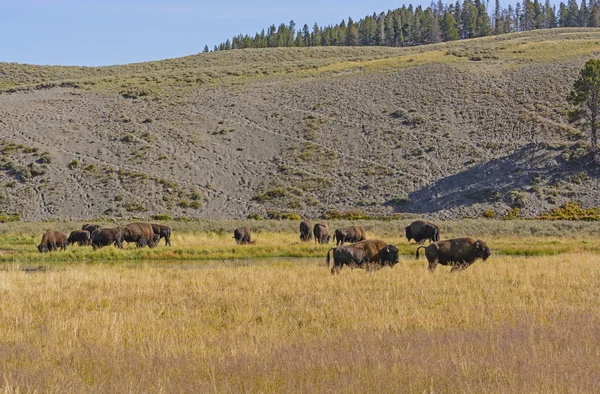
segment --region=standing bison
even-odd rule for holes
[[[311,240],[312,240],[312,235],[311,228],[312,230],[312,225],[311,221],[307,218],[300,223],[300,237],[301,241],[307,242]]]
[[[91,235],[91,244],[94,250],[113,244],[117,247],[123,249],[123,232],[122,228],[118,227],[116,228],[100,228],[94,231]]]
[[[315,243],[324,244],[329,244],[330,239],[330,235],[328,233],[328,226],[327,224],[323,222],[324,223],[319,223],[314,225],[313,232],[315,240]]]
[[[90,235],[96,230],[100,228],[101,228],[101,226],[96,224],[86,224],[82,225],[82,231],[87,231],[91,234]]]
[[[362,241],[366,239],[365,232],[363,228],[359,226],[353,226],[351,227],[341,228],[336,230],[334,234],[334,240],[336,243],[336,245],[342,245],[346,242],[354,243]]]
[[[80,246],[83,246],[90,245],[91,239],[91,235],[89,231],[85,230],[75,230],[77,231],[72,231],[69,236],[67,241],[67,245],[73,244],[76,243]]]
[[[439,241],[440,238],[438,226],[432,223],[424,221],[419,220],[412,223],[405,228],[406,237],[409,242],[413,238],[417,243],[422,244],[427,240],[431,242]]]
[[[123,240],[129,243],[135,242],[137,247],[142,247],[147,246],[151,248],[156,247],[156,242],[158,238],[155,238],[155,234],[151,224],[142,222],[137,222],[135,223],[131,223],[122,228],[123,232]]]
[[[151,224],[153,231],[155,235],[158,235],[158,239],[156,241],[156,245],[163,237],[165,240],[165,245],[171,246],[170,238],[171,234],[171,229],[169,226],[157,224]]]
[[[395,245],[389,245],[383,241],[379,240],[366,240],[351,245],[343,246],[338,246],[329,250],[327,254],[326,262],[329,267],[330,260],[330,253],[333,249],[333,256],[334,264],[331,270],[331,275],[338,274],[345,264],[352,268],[364,268],[368,271],[380,269],[384,266],[388,265],[392,267],[399,262],[398,249]]]
[[[67,244],[67,239],[66,235],[61,232],[55,231],[47,231],[43,236],[41,242],[37,247],[39,252],[42,253],[58,250],[59,247],[61,251],[66,250]]]
[[[430,272],[434,271],[438,263],[442,265],[449,265],[453,266],[450,272],[465,269],[475,262],[478,257],[485,261],[492,253],[484,241],[466,237],[434,242],[427,246],[421,246],[416,249],[416,258],[419,259],[419,249],[425,248],[425,254],[429,263],[428,268]]]
[[[234,238],[238,244],[250,244],[251,242],[251,235],[250,230],[248,227],[244,226],[238,228],[234,230]]]

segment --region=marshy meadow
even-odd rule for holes
[[[0,224],[0,290],[3,300],[0,309],[2,393],[131,392],[597,392],[599,388],[600,280],[600,224],[581,222],[466,220],[440,223],[443,239],[467,234],[485,239],[494,254],[485,262],[480,260],[463,272],[450,274],[448,266],[429,274],[425,257],[415,261],[416,244],[407,242],[402,231],[407,221],[360,221],[369,238],[379,238],[400,248],[400,264],[371,273],[345,268],[340,275],[331,276],[324,259],[330,245],[299,242],[297,221],[227,221],[173,222],[172,247],[115,249],[113,245],[94,252],[91,247],[70,246],[66,252],[38,253],[35,247],[45,229],[68,231],[81,225],[67,222]],[[242,223],[252,228],[255,245],[237,245],[232,238],[232,229]],[[343,227],[347,222],[329,222],[330,228]]]

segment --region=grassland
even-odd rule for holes
[[[403,239],[401,231],[408,221],[355,221],[367,229],[367,236],[397,244],[403,254],[399,265],[372,273],[344,268],[339,276],[331,276],[323,258],[329,246],[298,243],[298,221],[223,221],[173,222],[172,247],[116,250],[111,246],[95,252],[88,248],[70,247],[68,252],[39,253],[34,249],[44,229],[68,230],[80,227],[79,222],[9,223],[0,225],[0,333],[0,372],[3,377],[0,393],[148,392],[429,392],[440,393],[463,392],[598,392],[600,315],[600,222],[466,220],[440,223],[443,237],[471,235],[485,239],[495,253],[485,262],[479,261],[462,273],[452,275],[446,266],[429,275],[424,258],[414,260],[414,247]],[[252,228],[256,245],[237,246],[231,237],[232,229],[244,223]],[[350,224],[346,221],[329,221],[330,229]]]
[[[399,266],[367,274],[361,270],[346,270],[332,278],[320,259],[291,260],[279,259],[232,266],[178,265],[160,263],[120,264],[69,264],[43,271],[26,271],[13,264],[0,272],[0,312],[2,392],[11,393],[148,392],[435,392],[533,392],[595,392],[599,391],[600,278],[598,268],[600,257],[590,252],[533,258],[496,256],[457,275],[440,268],[433,274],[427,273],[423,262],[403,261]]]

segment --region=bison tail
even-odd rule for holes
[[[329,267],[331,258],[330,260],[330,252],[335,248],[332,248],[328,250],[327,255],[326,262],[328,269]]]
[[[416,251],[416,259],[419,259],[419,249],[424,248],[426,247],[423,245],[421,246],[419,246]]]
[[[440,232],[438,228],[436,228],[434,234],[434,242],[438,242],[440,239]]]

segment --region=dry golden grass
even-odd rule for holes
[[[343,270],[340,276],[332,277],[321,259],[271,260],[225,266],[213,263],[170,263],[80,264],[62,265],[47,271],[25,271],[15,264],[0,272],[0,331],[2,335],[0,354],[4,392],[261,392],[599,392],[600,320],[600,257],[585,253],[538,258],[493,257],[485,263],[479,262],[460,274],[450,274],[446,266],[429,275],[423,261],[403,260],[399,266],[367,274],[361,270]]]

